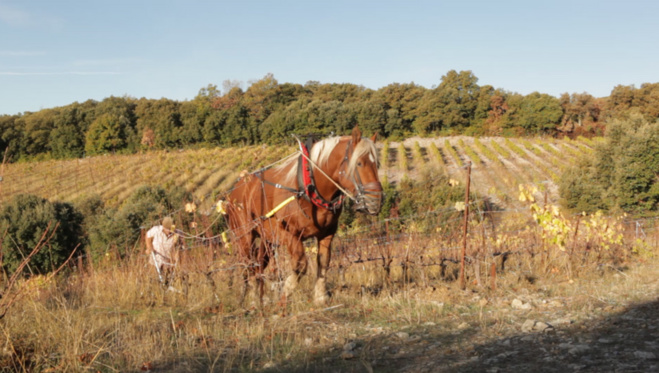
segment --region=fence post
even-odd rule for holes
[[[469,213],[469,205],[470,183],[471,166],[471,162],[468,162],[467,167],[467,178],[466,182],[465,203],[464,217],[463,236],[463,244],[461,256],[460,277],[460,287],[462,290],[466,289],[465,274],[465,262],[467,242],[468,221]]]

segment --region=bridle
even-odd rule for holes
[[[370,211],[369,207],[373,208],[378,207],[379,209],[382,200],[383,192],[380,182],[376,181],[364,184],[359,173],[356,169],[349,175],[350,180],[354,186],[354,195],[352,198],[355,202],[355,210],[360,211]],[[347,170],[352,152],[352,138],[348,143],[345,155],[340,166],[341,168],[339,174],[347,175]],[[373,206],[377,204],[379,206]]]

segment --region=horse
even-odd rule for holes
[[[284,299],[291,296],[300,279],[307,272],[307,261],[303,241],[314,238],[318,241],[317,266],[317,276],[314,288],[314,301],[318,304],[325,304],[329,299],[326,283],[326,277],[331,257],[331,244],[338,227],[338,223],[346,197],[353,199],[355,211],[377,216],[382,206],[383,194],[378,174],[378,159],[375,144],[377,133],[371,138],[363,138],[360,130],[355,126],[350,136],[333,136],[312,144],[305,145],[299,140],[300,154],[274,167],[255,172],[240,178],[228,195],[226,212],[229,230],[241,256],[250,263],[244,275],[245,287],[243,294],[243,302],[248,289],[249,275],[256,277],[261,305],[263,304],[264,284],[264,271],[273,255],[273,248],[285,246],[291,259],[291,272],[284,282],[283,295]]]

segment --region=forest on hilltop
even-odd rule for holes
[[[470,71],[450,71],[442,77],[439,85],[430,89],[411,83],[394,83],[374,91],[351,83],[326,84],[310,81],[305,84],[279,83],[271,73],[253,83],[244,91],[238,82],[225,81],[222,90],[212,84],[202,88],[194,99],[181,102],[165,98],[155,99],[124,97],[109,97],[99,102],[94,100],[14,115],[0,115],[0,150],[5,151],[9,161],[36,159],[64,159],[110,153],[132,153],[147,149],[225,146],[268,143],[277,144],[291,141],[290,134],[344,134],[357,123],[366,133],[377,133],[386,138],[397,140],[413,136],[428,136],[461,134],[474,136],[579,135],[602,135],[608,121],[637,111],[652,123],[659,118],[659,83],[643,83],[641,87],[617,85],[608,97],[596,98],[587,93],[562,94],[559,98],[536,92],[526,95],[510,92],[487,85],[479,86],[477,77]]]

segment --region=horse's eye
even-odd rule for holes
[[[363,165],[363,164],[361,161],[357,163],[358,168],[359,167],[362,167]]]

